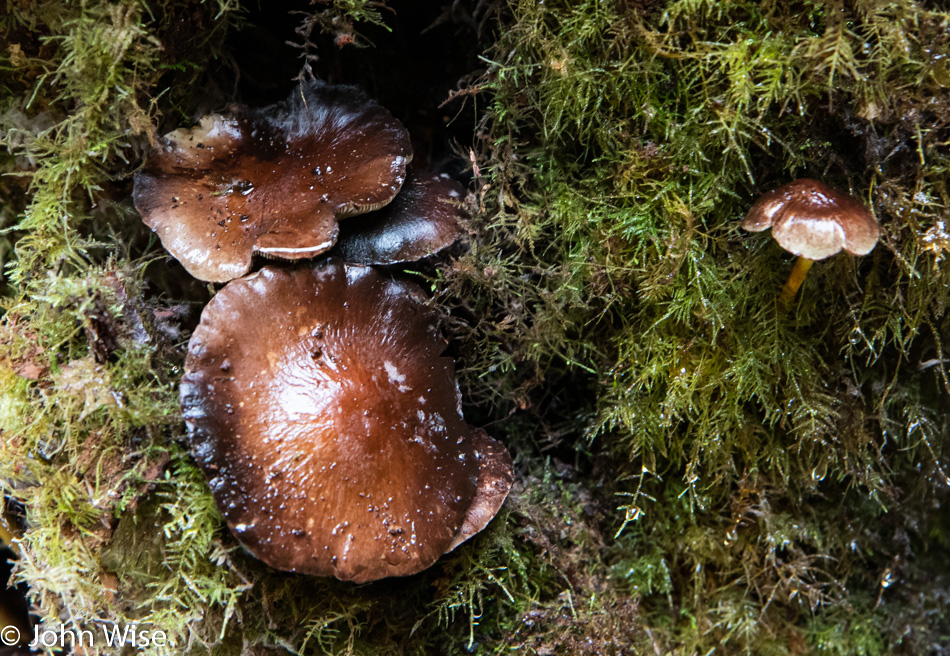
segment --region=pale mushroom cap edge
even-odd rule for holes
[[[873,249],[879,238],[880,231],[878,223],[870,211],[852,196],[837,191],[820,182],[809,179],[800,179],[782,186],[761,196],[752,207],[741,225],[745,230],[756,232],[771,228],[774,238],[783,248],[791,253],[814,260],[824,259],[844,250],[853,255],[865,255]]]

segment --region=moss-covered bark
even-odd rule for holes
[[[950,253],[950,15],[933,2],[714,0],[455,3],[423,9],[398,2],[299,2],[289,18],[227,0],[9,1],[0,10],[0,170],[4,311],[0,335],[0,470],[5,522],[17,537],[16,579],[28,583],[38,616],[50,626],[141,621],[168,632],[174,646],[148,648],[153,654],[486,653],[941,653],[949,649],[950,387],[948,376]],[[506,441],[516,458],[519,479],[505,509],[486,532],[418,577],[358,586],[273,572],[243,553],[224,527],[206,484],[182,445],[177,390],[184,344],[210,291],[169,261],[130,206],[130,180],[155,136],[233,100],[265,105],[306,75],[365,85],[415,132],[417,158],[470,176],[473,216],[469,245],[413,275],[428,277],[458,357],[467,417]],[[739,231],[740,220],[758,193],[805,175],[849,191],[869,205],[882,225],[882,240],[866,258],[843,255],[815,264],[791,309],[776,302],[793,260],[768,237]],[[450,104],[437,107],[463,75]]]

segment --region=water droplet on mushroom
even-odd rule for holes
[[[500,507],[510,484],[510,460],[501,445],[464,423],[458,409],[459,397],[454,375],[440,355],[427,355],[420,363],[406,358],[414,350],[439,354],[444,341],[411,286],[364,267],[349,267],[333,261],[292,270],[266,266],[256,275],[227,284],[203,316],[192,342],[203,346],[191,350],[181,392],[192,448],[214,442],[231,452],[233,467],[214,494],[222,508],[236,500],[242,514],[228,510],[230,522],[256,511],[262,519],[252,533],[234,532],[252,553],[274,567],[359,581],[415,573],[481,529]],[[210,385],[211,396],[199,402],[207,416],[198,427],[187,401]],[[425,447],[400,450],[415,452],[411,462],[386,457],[413,437]],[[280,300],[270,284],[280,282],[304,296]],[[226,354],[233,361],[234,381],[226,385],[219,369]],[[425,473],[414,487],[399,476],[408,466]],[[224,434],[210,436],[211,409],[215,404]],[[228,404],[242,404],[239,420],[223,419]],[[485,488],[479,477],[488,466],[499,485]],[[236,307],[246,304],[251,322],[239,322]],[[210,370],[197,371],[194,362],[215,357]],[[357,378],[340,383],[346,363]],[[258,427],[244,423],[255,414],[264,420]],[[314,356],[322,352],[321,368],[308,366]],[[343,298],[330,296],[333,287],[347,289]],[[253,346],[237,341],[246,335],[259,342]],[[335,354],[338,370],[322,363]],[[415,394],[401,394],[399,386],[414,386]],[[368,318],[373,322],[371,331],[356,323]],[[413,329],[395,325],[410,316]],[[477,451],[487,451],[485,459],[467,457]],[[371,440],[352,449],[348,440]],[[344,426],[326,423],[337,414]],[[251,478],[235,485],[238,472]],[[399,558],[387,558],[395,544]],[[315,428],[305,424],[314,416]],[[213,459],[223,460],[220,449]],[[372,423],[382,423],[374,433]]]

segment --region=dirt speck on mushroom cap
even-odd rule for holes
[[[360,582],[417,573],[486,525],[501,505],[511,483],[511,459],[502,445],[463,421],[452,360],[441,356],[445,344],[415,285],[386,278],[369,268],[348,266],[333,260],[316,266],[289,270],[266,267],[256,274],[229,283],[207,306],[190,345],[180,394],[192,448],[232,532],[256,556],[275,568]]]
[[[879,225],[871,212],[856,199],[848,194],[839,192],[818,181],[806,178],[793,181],[765,194],[754,203],[742,224],[745,230],[757,232],[771,228],[773,237],[788,252],[814,260],[824,259],[844,250],[854,255],[865,255],[873,249],[879,239]]]
[[[313,257],[331,248],[338,235],[337,219],[378,209],[390,202],[401,189],[412,154],[407,131],[389,112],[353,87],[304,84],[294,90],[286,102],[258,109],[234,106],[226,113],[206,116],[195,129],[179,129],[164,137],[135,180],[133,199],[145,223],[157,232],[167,250],[195,277],[220,283],[247,273],[253,254],[291,260]]]

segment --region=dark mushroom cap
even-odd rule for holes
[[[465,189],[446,174],[434,174],[410,169],[401,191],[390,204],[375,212],[342,224],[339,239],[333,252],[351,264],[382,265],[416,261],[438,252],[455,242],[463,234],[459,221],[467,216],[461,205]]]
[[[331,259],[311,268],[281,269],[268,266],[247,277],[230,282],[210,301],[190,342],[181,396],[191,447],[233,534],[258,558],[278,569],[360,582],[417,573],[488,524],[502,504],[512,482],[512,463],[504,446],[463,421],[452,360],[441,356],[446,344],[416,285],[387,278],[368,267],[350,266]]]
[[[227,113],[205,116],[197,128],[177,130],[165,136],[135,180],[133,200],[145,223],[157,232],[167,250],[194,276],[206,281],[223,282],[243,275],[249,270],[253,253],[289,260],[310,258],[331,248],[338,235],[337,219],[378,209],[391,201],[401,188],[412,152],[407,131],[390,113],[353,87],[310,84],[295,89],[286,102],[258,109],[234,106]]]
[[[837,191],[820,182],[810,179],[799,179],[765,194],[754,203],[742,224],[743,229],[756,232],[771,228],[773,237],[788,252],[814,260],[824,259],[843,250],[855,255],[865,255],[873,249],[879,239],[879,225],[873,215],[854,197]]]

